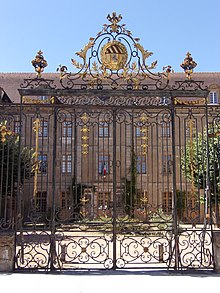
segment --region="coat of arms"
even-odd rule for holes
[[[126,47],[121,43],[118,41],[114,40],[109,42],[105,45],[102,48],[101,52],[101,56],[102,64],[107,68],[111,70],[116,70],[123,69],[127,61],[128,55]]]

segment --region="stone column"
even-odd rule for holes
[[[214,252],[213,250],[214,255],[215,269],[216,272],[219,273],[220,273],[220,231],[216,231],[214,232],[213,233],[213,244]]]
[[[0,272],[12,272],[14,267],[14,249],[15,249],[14,245],[15,241],[15,237],[13,233],[9,234],[9,233],[5,234],[0,234]]]

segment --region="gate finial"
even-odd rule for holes
[[[186,55],[186,56],[182,64],[180,65],[184,70],[186,77],[186,78],[190,80],[191,78],[191,74],[193,73],[193,69],[197,66],[197,64],[193,59],[191,56],[192,55],[188,52]]]
[[[37,53],[37,54],[33,60],[31,62],[33,66],[34,67],[37,74],[37,77],[40,78],[41,78],[41,74],[44,70],[44,69],[48,64],[46,60],[44,58],[43,53],[40,49]]]
[[[116,24],[122,20],[122,17],[120,13],[117,17],[116,12],[113,12],[112,15],[108,14],[107,17],[107,18],[112,24],[110,26],[112,30],[112,32],[117,32],[119,26],[120,25]]]

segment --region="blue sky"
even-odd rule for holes
[[[134,37],[139,37],[141,43],[145,48],[153,52],[152,61],[158,60],[157,71],[161,71],[162,67],[169,64],[177,72],[182,70],[179,65],[183,60],[186,53],[190,51],[198,65],[195,71],[220,71],[220,0],[214,0],[132,0],[55,0],[0,0],[1,21],[0,30],[0,72],[34,72],[30,62],[40,48],[49,64],[44,72],[54,72],[59,64],[67,65],[68,69],[72,71],[71,58],[75,58],[75,52],[83,48],[91,36],[95,37],[101,29],[103,24],[108,22],[106,18],[107,14],[115,11],[123,16],[122,23],[126,24],[127,29],[131,30]]]

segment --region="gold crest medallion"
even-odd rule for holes
[[[127,49],[126,49],[125,45],[124,45],[118,41],[114,41],[116,40],[109,42],[101,48],[101,60],[103,65],[107,68],[112,70],[116,70],[123,69],[127,61],[128,57]]]

